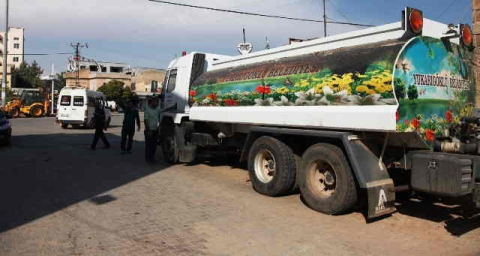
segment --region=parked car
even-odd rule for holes
[[[1,109],[0,112],[0,144],[3,145],[9,145],[10,143],[11,135],[12,131],[11,124],[8,119],[9,118],[11,118],[5,114]]]

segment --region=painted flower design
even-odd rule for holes
[[[294,94],[298,97],[295,103],[295,105],[304,105],[311,106],[316,105],[316,103],[321,97],[321,95],[317,94],[316,95],[313,88],[305,92],[297,92]]]
[[[255,106],[272,106],[274,101],[274,99],[272,98],[263,99],[257,98],[258,99],[254,99],[255,103],[254,107]]]
[[[276,101],[273,103],[277,106],[293,106],[294,104],[294,103],[289,101],[285,96],[281,96],[280,99],[280,101]]]
[[[191,90],[190,89],[189,94],[191,97],[195,97],[197,94],[197,92],[193,90]]]
[[[414,128],[419,128],[420,126],[420,120],[416,118],[412,119],[412,124]]]
[[[453,115],[451,111],[449,110],[447,110],[445,114],[445,118],[448,123],[452,123],[453,119]]]
[[[430,129],[426,129],[425,132],[426,139],[429,141],[434,141],[435,139],[435,133],[434,131]]]
[[[255,90],[260,94],[269,94],[271,93],[271,89],[270,86],[266,85],[265,86],[261,85],[263,86],[257,86]]]
[[[232,99],[225,99],[224,101],[225,105],[230,106],[234,106],[238,105],[238,102],[236,100]]]

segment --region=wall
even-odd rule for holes
[[[148,69],[144,70],[138,70],[132,78],[131,84],[135,83],[135,91],[138,92],[151,92],[151,87],[152,81],[157,81],[158,83],[158,88],[161,88],[161,84],[163,83],[165,75],[165,70],[155,69]]]
[[[8,64],[14,64],[17,69],[24,60],[24,28],[11,28],[9,29],[8,40],[8,53],[11,54],[19,54],[17,55],[9,55],[7,61]],[[4,31],[0,31],[0,35],[2,39],[0,43],[0,49],[3,54],[4,46],[4,41],[5,33]],[[3,55],[4,54],[0,55],[0,62],[3,66]],[[19,48],[17,49],[14,48],[14,44],[19,44]],[[18,58],[18,61],[14,62],[14,58]],[[14,40],[14,38],[18,38],[18,40]]]

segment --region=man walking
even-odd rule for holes
[[[132,146],[133,138],[135,131],[135,123],[137,123],[137,131],[140,131],[141,126],[140,121],[138,110],[135,108],[132,100],[129,100],[126,106],[121,106],[124,111],[124,117],[121,135],[121,148],[122,154],[126,153],[131,154],[131,150]]]
[[[160,108],[158,105],[158,100],[154,98],[149,100],[149,105],[146,107],[144,115],[145,133],[145,157],[147,163],[155,163],[155,158],[154,160],[157,144],[158,128],[159,124],[160,114]]]
[[[107,129],[105,119],[105,112],[103,106],[101,106],[99,102],[97,102],[95,107],[95,111],[93,119],[93,121],[95,125],[95,133],[93,141],[91,146],[91,150],[95,150],[98,140],[101,139],[106,149],[107,148],[111,147],[104,133]]]

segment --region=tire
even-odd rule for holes
[[[31,116],[36,118],[41,117],[44,115],[44,109],[42,107],[38,106],[35,106],[31,108],[29,112]]]
[[[295,185],[296,167],[295,157],[291,149],[286,144],[275,138],[267,136],[264,136],[257,139],[253,144],[249,152],[248,163],[249,174],[254,190],[261,194],[269,196],[279,196],[291,193]]]
[[[61,128],[63,129],[67,129],[68,128],[68,124],[64,123],[61,123]]]
[[[78,124],[72,124],[72,128],[75,129],[79,129],[80,127],[80,125]]]
[[[302,157],[300,166],[299,179],[299,184],[302,197],[305,203],[314,210],[328,214],[340,214],[350,211],[358,201],[357,188],[351,169],[347,160],[342,151],[339,147],[329,144],[320,143],[312,146],[306,150]]]
[[[178,163],[179,159],[179,151],[177,146],[176,143],[174,135],[173,127],[165,129],[163,136],[162,134],[161,144],[162,152],[164,161],[170,164],[174,164]]]

